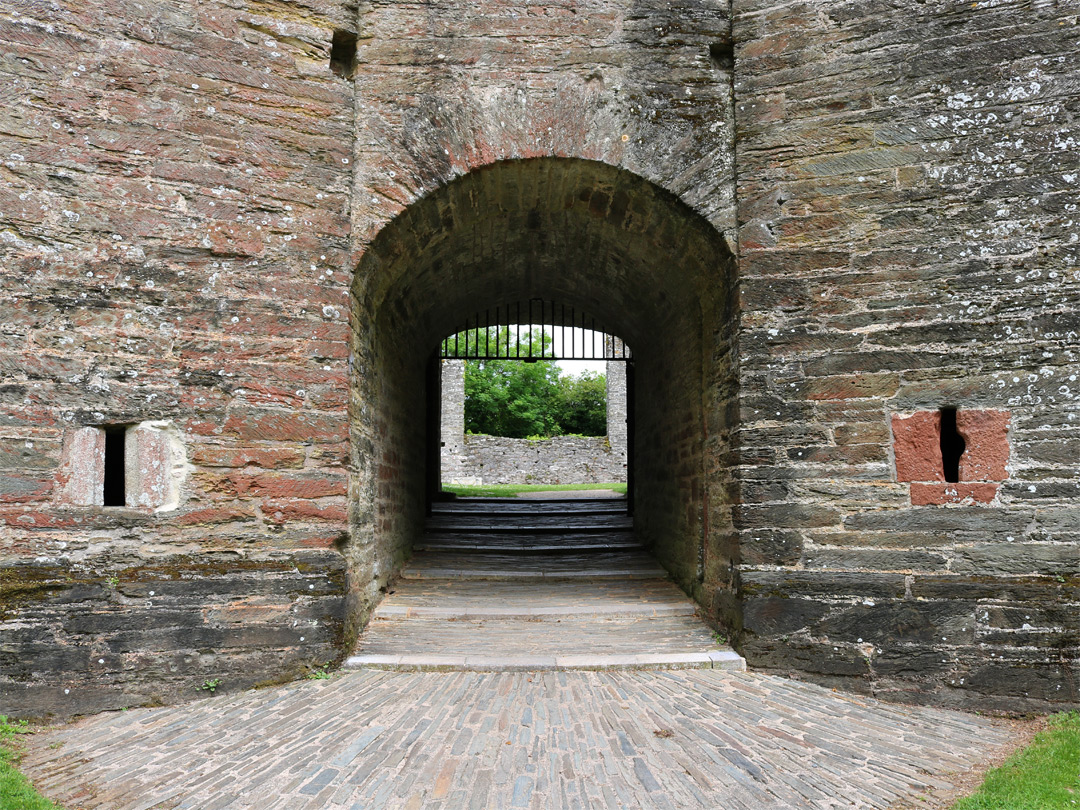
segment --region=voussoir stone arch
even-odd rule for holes
[[[352,420],[354,466],[351,558],[358,621],[418,535],[424,509],[424,437],[425,365],[439,341],[458,326],[466,313],[540,296],[588,310],[633,347],[638,378],[636,494],[638,530],[686,589],[711,602],[732,557],[730,522],[722,494],[725,474],[717,460],[732,427],[737,296],[734,259],[720,231],[674,194],[629,171],[592,159],[546,157],[495,162],[460,176],[405,208],[371,240],[357,266],[354,282]]]

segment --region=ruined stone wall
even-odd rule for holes
[[[466,435],[464,439],[465,469],[468,479],[484,485],[497,484],[574,484],[600,482],[626,482],[626,456],[604,436],[558,436],[540,440],[521,439],[483,435]]]
[[[201,695],[206,680],[227,691],[335,658],[342,643],[344,564],[335,546],[345,538],[349,190],[353,117],[352,84],[329,70],[333,30],[353,23],[338,3],[40,3],[15,0],[0,9],[0,578],[0,713],[25,715],[62,715]],[[127,427],[131,463],[124,506],[104,506],[105,426]]]
[[[735,0],[736,114],[742,296],[740,478],[741,576],[745,626],[742,648],[750,663],[914,701],[1019,710],[1049,701],[1076,702],[1080,618],[1080,445],[1076,436],[1080,271],[1077,151],[1080,141],[1080,19],[1070,2],[781,3]],[[971,460],[957,485],[942,481],[938,435],[941,407],[955,407]]]
[[[465,426],[464,413],[465,397],[464,386],[465,360],[441,360],[441,429],[440,442],[441,482],[446,483],[475,483],[475,472],[467,468],[464,443],[465,437]]]
[[[606,365],[605,376],[607,437],[612,446],[621,448],[625,457],[627,447],[628,415],[627,363],[610,361]]]

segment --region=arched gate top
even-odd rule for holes
[[[533,298],[485,308],[468,317],[460,327],[442,341],[440,353],[443,358],[484,360],[511,359],[528,361],[540,359],[631,361],[631,350],[622,339],[610,333],[599,320],[582,308],[539,298]]]

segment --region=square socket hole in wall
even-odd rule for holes
[[[356,59],[357,45],[357,37],[355,33],[339,29],[333,32],[330,59],[330,65],[332,72],[343,78],[351,78],[354,72]]]
[[[734,69],[734,43],[729,41],[712,42],[709,47],[709,53],[713,66],[721,70],[730,71]]]

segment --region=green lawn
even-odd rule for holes
[[[1077,810],[1080,806],[1080,711],[1049,716],[1047,728],[1038,734],[1028,747],[1015,753],[1000,767],[989,772],[978,792],[953,804],[953,810]]]
[[[16,743],[17,735],[29,733],[31,729],[23,722],[9,722],[5,716],[0,715],[0,810],[61,810],[58,806],[40,795],[16,768],[20,756]]]
[[[549,485],[491,485],[483,486],[443,485],[442,490],[464,497],[513,497],[522,492],[600,490],[613,490],[625,495],[627,487],[626,483],[590,483],[588,484]]]

